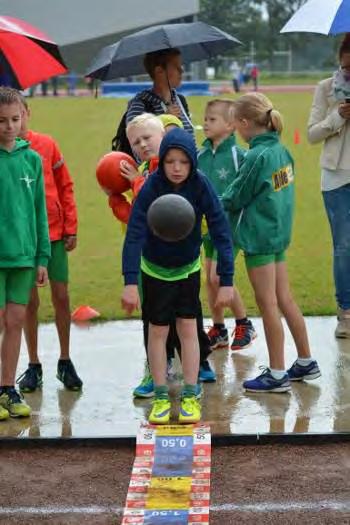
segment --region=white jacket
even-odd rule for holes
[[[330,170],[350,170],[350,146],[350,134],[349,121],[341,117],[338,112],[339,101],[333,96],[333,79],[329,78],[320,82],[317,86],[315,92],[308,123],[308,141],[313,144],[324,141],[324,145],[320,161],[321,167]]]

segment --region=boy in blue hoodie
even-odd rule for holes
[[[149,419],[149,423],[164,424],[169,423],[171,406],[166,378],[166,356],[165,345],[171,319],[175,316],[177,320],[177,329],[182,349],[182,364],[185,383],[181,394],[180,423],[194,423],[199,421],[201,416],[201,408],[196,396],[196,388],[199,366],[199,349],[196,322],[199,302],[200,274],[201,221],[205,215],[211,237],[218,252],[218,274],[220,278],[220,287],[217,299],[217,305],[227,305],[232,301],[233,291],[233,250],[230,232],[222,207],[210,182],[197,171],[196,149],[193,137],[181,129],[174,129],[165,136],[161,143],[158,169],[144,184],[134,204],[129,221],[123,249],[123,271],[125,286],[122,297],[122,305],[128,314],[141,305],[137,286],[139,270],[141,269],[144,295],[142,307],[149,320],[149,330],[148,351],[150,368],[155,384],[155,397]],[[195,211],[196,221],[193,230],[184,240],[177,242],[165,242],[153,234],[147,224],[147,211],[153,201],[163,194],[179,194],[191,203]]]

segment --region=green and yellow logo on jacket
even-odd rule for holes
[[[272,181],[273,187],[275,192],[279,191],[284,188],[290,185],[294,180],[293,168],[291,164],[288,164],[272,174]]]

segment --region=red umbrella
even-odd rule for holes
[[[65,73],[67,69],[61,56],[57,46],[49,37],[39,30],[24,21],[15,18],[4,16],[0,16],[0,84],[3,83],[19,89],[24,89],[54,76]]]

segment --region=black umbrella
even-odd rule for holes
[[[119,41],[102,49],[87,70],[86,76],[102,80],[106,80],[133,75],[144,73],[143,58],[146,53],[172,48],[180,49],[183,63],[204,60],[220,54],[241,43],[239,40],[215,27],[201,22],[170,24],[154,26],[124,37]]]

